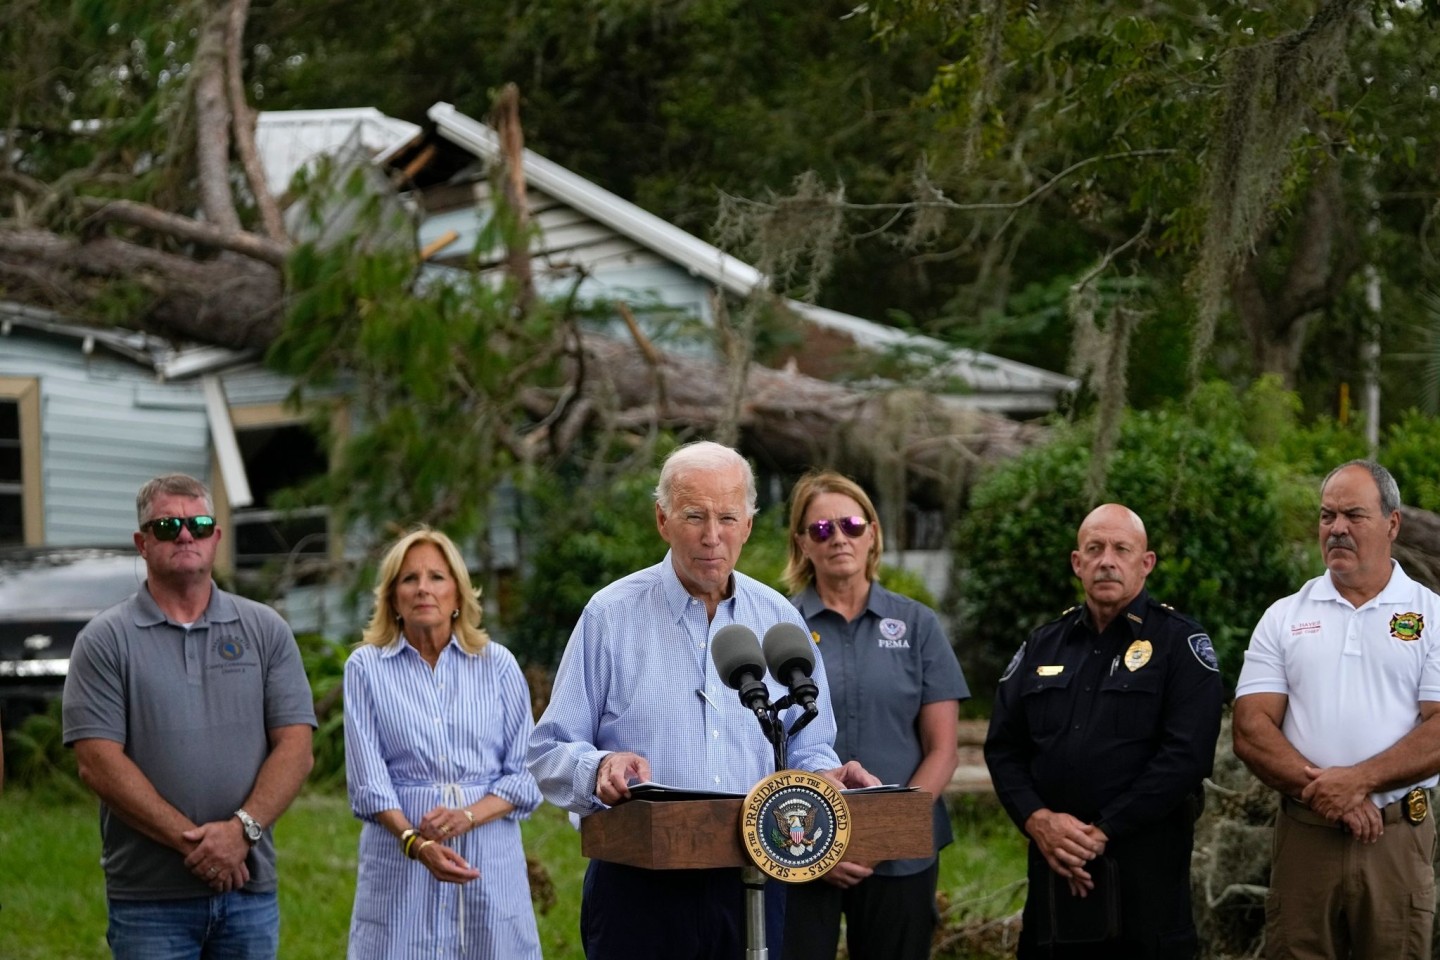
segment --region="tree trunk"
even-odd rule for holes
[[[1276,231],[1243,260],[1232,282],[1232,301],[1250,341],[1256,374],[1277,373],[1288,390],[1294,388],[1308,328],[1314,315],[1331,304],[1360,265],[1358,251],[1344,205],[1337,162],[1326,160],[1314,173],[1301,217],[1288,227],[1293,236],[1288,245],[1277,243]],[[1276,247],[1285,247],[1288,255],[1283,275],[1276,281],[1266,281],[1266,261]]]
[[[1433,591],[1440,592],[1440,515],[1417,507],[1401,506],[1402,520],[1400,530],[1393,547],[1393,554],[1411,577]]]
[[[913,494],[940,503],[948,502],[956,488],[968,487],[982,467],[1012,457],[1047,435],[1044,428],[965,407],[962,399],[913,390],[867,391],[752,364],[747,371],[748,390],[738,412],[741,445],[768,465],[794,472],[819,464],[869,474],[880,466],[899,467],[909,475]],[[646,430],[654,426],[712,434],[724,418],[728,375],[725,365],[702,359],[674,355],[584,332],[579,346],[584,355],[571,367],[591,372],[579,386],[578,416],[628,430]],[[527,390],[523,397],[528,412],[540,421],[551,412],[561,391]],[[532,443],[554,440],[543,429],[529,435]],[[567,440],[584,424],[566,424]]]

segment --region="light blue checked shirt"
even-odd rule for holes
[[[648,759],[653,780],[674,787],[743,793],[773,771],[773,751],[754,715],[718,677],[710,655],[710,639],[727,624],[743,624],[759,637],[782,620],[805,628],[804,619],[782,594],[736,571],[732,596],[719,604],[714,619],[708,623],[705,604],[684,590],[668,553],[660,563],[610,584],[592,597],[570,637],[546,709],[530,738],[528,765],[547,801],[583,816],[605,807],[594,795],[597,766],[609,752],[632,751]],[[841,765],[831,746],[836,731],[822,660],[817,656],[813,678],[819,689],[820,714],[789,743],[789,767],[813,772]],[[772,703],[788,691],[767,675]],[[802,711],[792,707],[783,718],[787,730]]]

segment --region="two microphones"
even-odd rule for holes
[[[769,736],[779,711],[793,705],[802,707],[804,714],[789,731],[791,736],[819,713],[815,702],[819,690],[812,678],[815,662],[812,642],[806,631],[796,624],[782,622],[771,627],[765,634],[763,646],[752,630],[740,624],[731,624],[717,631],[711,643],[712,658],[721,681],[738,691],[742,704],[755,713]],[[769,674],[789,689],[789,695],[772,706],[764,679],[768,667]]]

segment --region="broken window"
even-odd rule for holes
[[[328,510],[323,506],[294,506],[292,494],[281,498],[280,493],[327,472],[328,460],[315,435],[305,425],[292,423],[237,427],[236,436],[254,500],[249,507],[234,510],[231,520],[236,573],[257,573],[263,570],[284,575],[291,582],[309,582],[321,574],[328,554]]]

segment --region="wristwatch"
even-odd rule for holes
[[[259,822],[243,809],[237,809],[234,814],[241,822],[246,840],[252,847],[259,842],[263,834],[263,829]]]

